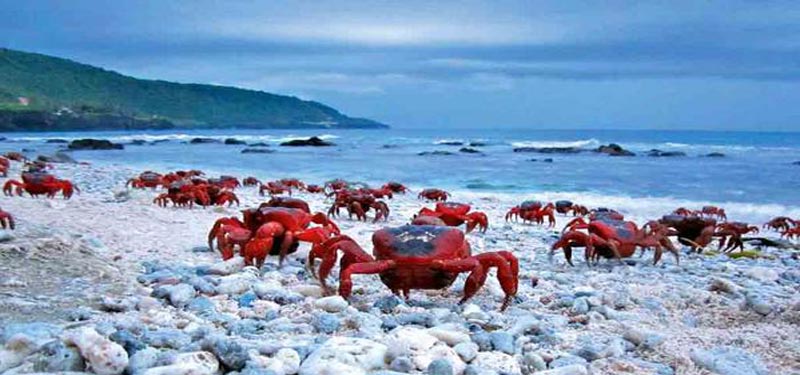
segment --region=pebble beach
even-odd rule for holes
[[[683,248],[679,265],[669,254],[655,267],[650,252],[627,259],[624,265],[610,259],[590,268],[579,258],[571,268],[560,253],[550,254],[550,247],[570,217],[558,215],[555,229],[502,220],[507,210],[525,198],[521,195],[452,190],[453,200],[466,203],[489,216],[489,230],[466,235],[474,253],[509,250],[520,260],[520,286],[516,299],[506,311],[498,311],[504,295],[493,271],[475,298],[459,306],[465,274],[444,291],[413,291],[408,300],[393,295],[375,275],[355,277],[351,299],[325,295],[304,264],[310,246],[304,243],[280,268],[274,256],[260,270],[246,266],[239,256],[225,262],[205,244],[208,230],[220,216],[239,216],[239,207],[161,208],[151,202],[157,191],[127,189],[124,182],[142,170],[118,165],[57,164],[53,172],[76,183],[82,191],[69,200],[3,196],[1,207],[16,216],[17,230],[0,232],[0,373],[193,374],[468,374],[660,374],[800,374],[800,261],[796,250],[762,247],[758,259],[734,258],[713,252],[693,255]],[[404,225],[425,203],[411,193],[386,200],[392,210],[387,222],[360,222],[343,217],[335,219],[341,230],[370,252],[372,233],[383,227]],[[253,186],[236,189],[242,207],[254,207],[264,200]],[[316,211],[326,211],[331,202],[322,195],[298,193]],[[338,266],[328,282],[337,286]],[[18,175],[18,163],[9,175]],[[644,221],[632,211],[626,215]]]

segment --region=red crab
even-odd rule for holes
[[[445,202],[451,195],[450,193],[440,189],[430,188],[422,190],[418,195],[418,198],[423,198],[432,201],[440,201]]]
[[[719,237],[716,229],[717,223],[715,219],[702,217],[694,215],[688,216],[684,216],[677,214],[665,215],[657,222],[671,229],[669,236],[677,236],[678,242],[684,245],[690,246],[692,251],[700,251],[713,241],[714,237]]]
[[[305,190],[306,186],[303,182],[298,179],[294,178],[285,178],[278,181],[282,184],[290,188],[290,189]]]
[[[126,186],[130,185],[133,188],[137,189],[152,188],[156,188],[160,186],[166,186],[168,185],[161,174],[151,171],[142,172],[138,177],[129,179],[126,183]]]
[[[796,227],[790,228],[781,233],[781,238],[784,238],[791,239],[800,237],[800,226]]]
[[[390,212],[388,205],[384,202],[376,199],[372,194],[365,193],[360,190],[341,190],[336,193],[334,202],[328,211],[328,216],[338,216],[340,208],[346,208],[350,217],[355,215],[358,220],[366,221],[366,213],[371,209],[375,209],[375,217],[373,223],[383,219],[388,220],[388,216]]]
[[[738,248],[743,252],[744,248],[742,239],[742,235],[750,233],[759,233],[759,228],[742,222],[725,222],[717,225],[717,232],[715,235],[722,237],[719,242],[718,249],[721,249],[726,252],[731,252]]]
[[[393,192],[391,189],[383,188],[378,189],[366,188],[363,188],[358,190],[371,195],[377,199],[381,199],[385,197],[385,198],[392,199],[393,197]]]
[[[488,218],[486,214],[478,211],[470,212],[471,206],[463,203],[447,202],[438,202],[433,210],[426,208],[422,208],[419,212],[416,217],[437,217],[447,225],[456,227],[466,223],[466,233],[471,232],[475,227],[479,227],[481,232],[485,232],[488,227]]]
[[[800,222],[784,216],[776,217],[767,222],[761,227],[766,229],[769,228],[779,232],[783,232],[787,231],[791,228],[797,226]]]
[[[395,193],[404,194],[408,191],[408,190],[404,185],[398,182],[390,181],[383,185],[381,189],[386,189],[390,190]]]
[[[3,177],[7,177],[7,173],[9,168],[10,168],[10,163],[8,159],[4,157],[0,156],[0,173]]]
[[[293,208],[302,210],[307,213],[311,213],[310,208],[307,202],[301,199],[288,197],[273,197],[268,202],[260,204],[259,208],[268,207],[278,207]]]
[[[501,310],[505,309],[517,293],[518,281],[518,260],[511,252],[505,251],[492,252],[473,255],[463,232],[453,227],[407,225],[394,228],[383,228],[372,235],[373,255],[369,255],[350,237],[340,236],[329,239],[309,253],[308,267],[313,267],[316,258],[321,258],[322,262],[317,272],[312,271],[318,278],[324,289],[328,289],[325,282],[338,257],[338,251],[342,251],[339,292],[342,297],[348,298],[352,291],[352,276],[359,274],[378,274],[382,282],[396,295],[404,294],[407,299],[411,289],[442,289],[451,285],[460,273],[470,272],[464,287],[464,294],[460,303],[466,302],[483,286],[490,268],[496,268],[498,279],[505,295]]]
[[[277,181],[271,181],[261,185],[259,189],[259,194],[263,197],[267,191],[271,196],[286,194],[291,196],[292,192],[291,188]]]
[[[254,177],[250,176],[243,179],[242,182],[243,186],[257,186],[262,184],[260,180]]]
[[[714,206],[704,206],[699,212],[700,214],[718,219],[723,221],[728,220],[724,209]]]
[[[8,152],[4,155],[7,159],[19,162],[24,162],[28,160],[29,159],[22,154],[23,153],[15,152]]]
[[[223,175],[218,178],[211,178],[207,180],[208,184],[217,186],[221,188],[232,190],[236,188],[241,186],[240,180],[233,176]]]
[[[571,207],[571,211],[573,216],[584,216],[588,215],[591,211],[585,206],[576,204]]]
[[[315,194],[324,193],[324,188],[318,185],[312,184],[308,184],[310,185],[306,185],[306,191],[309,193]]]
[[[677,208],[679,209],[674,210],[672,214],[682,216],[691,216],[696,215],[696,211],[690,210],[684,207]]]
[[[602,207],[600,208],[594,209],[589,212],[589,219],[592,220],[604,219],[613,220],[624,220],[624,215],[615,210],[607,208]]]
[[[585,260],[591,265],[591,260],[597,261],[600,257],[621,259],[629,257],[634,254],[637,247],[655,249],[654,260],[654,265],[658,263],[662,255],[662,249],[665,248],[674,254],[679,263],[679,253],[667,236],[665,227],[649,230],[644,228],[640,230],[636,224],[630,221],[616,220],[606,218],[594,220],[584,224],[578,217],[568,228],[562,236],[551,248],[551,253],[558,249],[563,249],[568,263],[573,266],[571,259],[573,247],[585,247]],[[579,231],[584,228],[587,232]]]
[[[573,202],[572,202],[568,200],[560,200],[555,202],[555,211],[560,214],[566,214],[572,211],[572,207],[574,206]]]
[[[61,180],[46,172],[23,172],[21,176],[22,181],[13,180],[9,180],[4,184],[3,189],[5,195],[12,196],[12,189],[16,188],[16,194],[21,196],[25,191],[32,196],[45,195],[49,198],[53,198],[60,191],[65,199],[70,199],[74,192],[79,192],[79,189],[68,180]]]
[[[505,220],[508,221],[511,219],[516,219],[521,217],[524,219],[527,213],[537,211],[543,207],[543,202],[533,200],[529,200],[509,209],[505,216]]]
[[[209,247],[213,248],[213,242],[216,238],[218,248],[224,260],[233,257],[235,246],[239,246],[240,252],[245,259],[245,264],[254,265],[260,268],[268,255],[278,255],[280,266],[287,255],[296,251],[300,241],[308,242],[316,245],[321,243],[332,236],[340,233],[339,228],[322,213],[312,215],[299,209],[279,207],[266,207],[255,209],[242,210],[243,220],[233,217],[218,219],[209,231],[208,238]],[[309,228],[312,223],[321,225]]]
[[[15,229],[15,222],[13,217],[11,214],[0,209],[0,228],[1,226],[3,230],[7,228],[12,230]]]
[[[335,179],[325,183],[325,190],[331,195],[340,190],[349,188],[350,184],[349,182],[341,179]]]

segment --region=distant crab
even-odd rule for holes
[[[459,226],[466,223],[466,232],[468,233],[477,227],[484,233],[488,227],[488,217],[484,212],[476,211],[470,212],[471,206],[463,203],[447,202],[438,202],[433,210],[426,208],[422,208],[417,215],[417,217],[436,217],[449,226]]]

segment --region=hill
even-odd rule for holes
[[[0,131],[159,129],[175,127],[185,128],[222,127],[262,128],[386,128],[386,125],[367,119],[349,117],[326,105],[293,97],[231,87],[200,84],[185,84],[156,80],[138,79],[100,68],[65,59],[2,48],[0,52]]]

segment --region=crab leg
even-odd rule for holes
[[[502,251],[501,252],[480,254],[469,258],[452,261],[446,261],[441,263],[441,270],[448,272],[464,272],[471,271],[464,285],[464,295],[459,303],[462,304],[474,296],[477,292],[484,284],[488,275],[488,269],[493,267],[498,269],[497,276],[502,288],[505,293],[505,298],[501,310],[505,310],[517,292],[518,263],[515,257],[511,253]]]
[[[322,255],[313,251],[309,254],[309,265],[313,267],[313,259],[311,259],[312,254],[322,257],[322,262],[317,273],[317,276],[323,289],[328,290],[326,280],[335,264],[338,255],[337,251],[340,250],[345,254],[342,260],[342,275],[344,275],[344,270],[351,265],[366,263],[371,263],[375,261],[373,257],[365,252],[357,243],[347,236],[341,236],[330,239],[318,247]],[[344,276],[340,275],[340,279]]]
[[[395,267],[395,262],[391,260],[384,260],[380,261],[375,261],[364,263],[352,263],[344,268],[340,275],[339,291],[339,295],[345,299],[349,298],[352,291],[352,275],[361,274],[375,274],[380,273]]]

